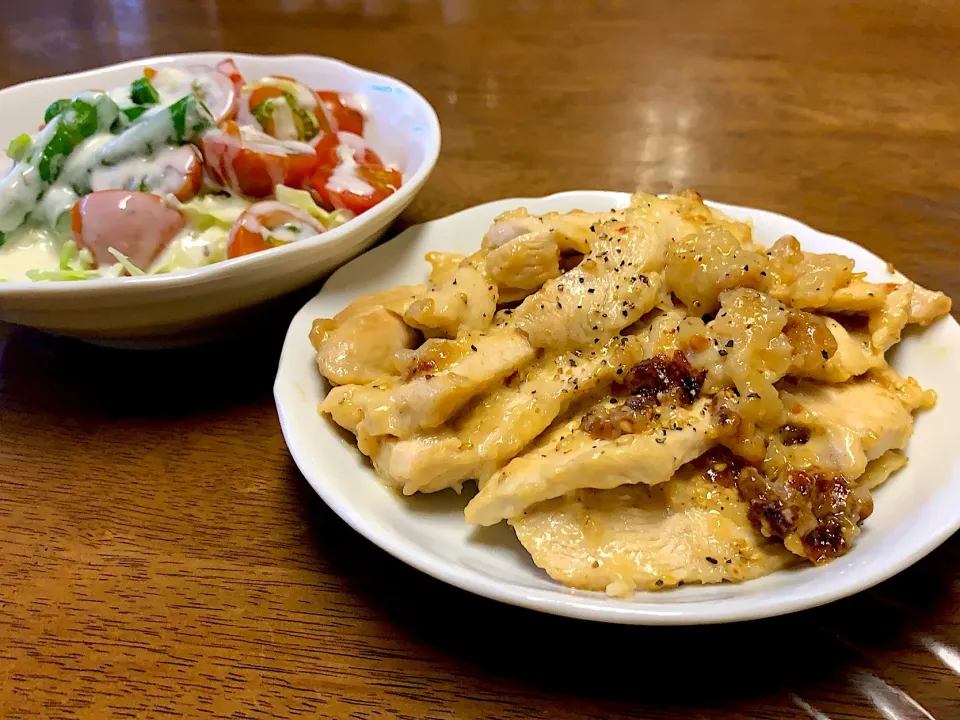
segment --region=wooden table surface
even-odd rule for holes
[[[479,599],[419,574],[356,535],[317,499],[288,456],[271,399],[271,382],[291,307],[280,308],[247,338],[226,345],[169,353],[114,352],[11,328],[0,344],[0,711],[3,717],[685,718],[960,719],[960,536],[872,592],[790,617],[718,628],[624,628],[553,618]],[[398,225],[422,222],[491,199],[584,188],[672,190],[692,186],[709,198],[776,210],[866,245],[918,281],[960,298],[960,7],[949,2],[566,2],[559,0],[278,0],[262,3],[239,0],[3,0],[0,4],[0,86],[151,54],[209,49],[324,54],[399,77],[419,89],[437,108],[445,139],[437,171]]]

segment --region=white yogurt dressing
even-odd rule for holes
[[[95,168],[90,174],[90,186],[93,191],[112,189],[143,190],[162,195],[177,192],[183,185],[191,169],[199,161],[194,151],[187,146],[177,147],[172,146],[161,150],[151,157],[134,157],[112,166],[103,166]]]
[[[225,117],[236,101],[236,92],[233,82],[225,75],[213,67],[204,65],[193,65],[184,69],[172,68],[164,68],[158,71],[151,81],[160,98],[160,105],[168,105],[188,95],[194,94],[201,100],[218,122]]]
[[[89,181],[92,170],[101,163],[101,154],[104,148],[109,145],[117,136],[104,132],[93,135],[80,143],[68,157],[61,173],[53,187],[62,186],[68,187],[79,193],[85,193],[90,190]]]
[[[365,120],[369,119],[369,113],[362,98],[350,93],[340,92],[338,94],[343,105],[360,113]]]
[[[243,216],[243,226],[246,230],[259,234],[268,244],[293,242],[322,233],[324,229],[308,213],[278,201],[262,201]]]
[[[29,280],[27,272],[33,270],[55,270],[59,268],[59,256],[61,240],[55,233],[47,229],[33,225],[27,225],[7,235],[6,240],[0,248],[0,279],[11,281],[20,281]]]
[[[0,181],[0,232],[8,233],[20,226],[35,206],[38,198],[43,190],[44,184],[36,167],[27,163],[18,163]]]
[[[290,140],[279,140],[256,127],[239,126],[240,138],[235,138],[216,129],[207,132],[205,137],[215,137],[223,141],[206,145],[206,161],[221,170],[226,187],[238,187],[240,183],[236,173],[236,161],[245,151],[254,151],[263,155],[271,155],[279,157],[302,154],[312,155],[315,151],[311,144]],[[285,169],[283,163],[276,162],[265,165],[265,169],[271,173],[271,181],[273,185],[282,184],[285,178]]]
[[[109,135],[109,142],[105,143],[98,153],[99,162],[106,164],[115,164],[130,157],[149,153],[153,145],[162,145],[175,135],[172,117],[166,105],[158,105],[147,110],[134,125],[118,135]]]
[[[130,96],[131,92],[131,85],[129,84],[124,86],[107,91],[107,95],[117,104],[119,108],[123,109],[131,107],[135,105]]]
[[[374,188],[361,178],[357,172],[358,164],[355,158],[355,154],[363,155],[366,145],[363,138],[352,133],[344,132],[339,132],[338,137],[340,144],[337,149],[338,163],[327,183],[327,187],[334,192],[349,192],[359,195],[367,195],[374,192]]]
[[[272,238],[273,240],[285,243],[295,242],[304,238],[313,236],[317,234],[316,228],[312,225],[299,220],[290,219],[271,230],[264,228],[261,229],[261,235],[266,239]]]
[[[67,185],[57,184],[48,189],[41,198],[33,212],[33,217],[39,219],[44,225],[57,231],[69,233],[70,229],[69,220],[69,213],[80,196]]]
[[[285,140],[297,141],[299,137],[299,132],[296,124],[293,110],[283,99],[271,106],[271,117],[273,125],[272,129],[276,137]]]
[[[319,103],[317,96],[310,88],[298,82],[280,78],[270,77],[266,77],[257,81],[252,87],[274,87],[293,96],[298,106],[302,108],[313,109],[317,107]]]
[[[193,85],[198,79],[193,73],[177,68],[168,67],[160,69],[150,82],[160,97],[160,104],[164,105],[174,102],[180,98],[193,92]]]
[[[166,272],[181,269],[199,267],[226,259],[226,245],[229,233],[224,229],[216,226],[199,231],[188,226],[163,250],[148,270],[149,273]]]
[[[296,140],[280,140],[264,132],[257,126],[239,126],[240,138],[244,147],[261,153],[285,155],[296,154],[310,154],[315,151],[313,146],[307,143]]]

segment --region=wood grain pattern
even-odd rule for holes
[[[12,718],[205,717],[415,718],[939,718],[960,718],[960,537],[872,592],[795,616],[734,626],[672,629],[617,628],[547,617],[469,596],[410,570],[352,532],[312,494],[285,450],[269,391],[283,333],[298,297],[250,336],[234,343],[175,353],[121,353],[7,329],[0,351],[0,716]],[[960,8],[949,2],[561,2],[557,0],[357,0],[246,2],[239,0],[13,0],[0,3],[0,86],[149,54],[220,48],[252,52],[315,52],[397,76],[420,89],[440,113],[445,146],[434,176],[399,223],[406,226],[495,198],[586,188],[671,190],[692,186],[714,199],[772,209],[860,242],[917,280],[960,299]],[[226,368],[243,368],[244,385],[226,384]]]

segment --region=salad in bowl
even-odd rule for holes
[[[371,116],[362,99],[350,93],[319,89],[285,73],[245,77],[231,58],[217,62],[143,68],[128,82],[112,89],[94,87],[50,102],[35,133],[14,136],[0,160],[0,279],[7,281],[62,281],[161,274],[197,268],[313,238],[352,221],[395,194],[404,183],[400,170],[383,161],[364,138]]]

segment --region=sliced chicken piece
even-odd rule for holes
[[[338,323],[342,323],[356,316],[377,308],[383,308],[402,314],[406,308],[415,297],[426,289],[421,285],[411,285],[409,286],[400,286],[387,290],[365,294],[351,303],[332,319]],[[311,340],[314,341],[314,335],[311,335]],[[322,340],[321,336],[316,341]]]
[[[870,313],[869,318],[869,327],[874,348],[884,352],[900,341],[904,328],[909,324],[928,325],[951,310],[951,299],[942,293],[930,291],[911,282],[906,282],[894,288],[886,297],[883,307]]]
[[[828,323],[829,319],[806,311],[790,310],[784,333],[791,346],[793,355],[789,373],[795,375],[809,375],[813,373],[822,372],[838,350],[838,343]]]
[[[416,347],[421,339],[418,333],[404,323],[400,315],[418,293],[422,291],[422,286],[406,286],[389,291],[369,294],[360,298],[331,319],[318,319],[313,322],[310,338],[317,352],[317,361],[320,373],[333,384],[364,384],[372,382],[382,376],[399,374],[395,359],[398,352]]]
[[[596,226],[622,216],[622,213],[616,211],[597,213],[575,210],[567,213],[552,212],[541,216],[541,220],[554,235],[562,252],[576,252],[582,254],[590,253],[595,237],[595,230]]]
[[[841,383],[884,365],[885,361],[883,353],[873,347],[869,336],[861,333],[850,333],[835,319],[827,317],[823,319],[836,342],[836,350],[821,367],[792,373],[831,383]]]
[[[868,376],[839,385],[823,385],[804,381],[791,388],[781,390],[787,424],[807,428],[813,433],[808,442],[785,448],[791,467],[818,467],[841,474],[850,482],[863,474],[868,463],[888,451],[903,449],[912,433],[913,419],[910,411],[895,394]]]
[[[402,438],[408,437],[421,428],[431,428],[439,426],[474,397],[529,362],[536,353],[523,336],[510,328],[496,328],[490,332],[464,335],[449,344],[459,346],[460,353],[452,353],[447,367],[437,365],[435,371],[416,376],[408,382],[384,382],[370,387],[368,392],[356,395],[353,401],[359,405],[352,413],[359,413],[362,418],[356,429],[371,436],[392,435]],[[332,408],[343,401],[352,385],[334,389],[321,405],[321,411],[334,414]]]
[[[401,374],[396,361],[399,353],[416,347],[421,341],[420,333],[409,327],[397,313],[383,308],[378,308],[352,318],[327,331],[325,338],[317,348],[317,362],[321,374],[334,384],[368,384],[384,376],[396,376]]]
[[[525,234],[545,234],[550,236],[557,244],[561,251],[572,251],[584,254],[589,253],[594,235],[593,226],[618,215],[614,212],[606,213],[592,213],[576,210],[566,213],[553,212],[542,216],[531,216],[525,208],[519,208],[499,215],[482,240],[482,247],[486,249],[494,249]]]
[[[889,303],[888,298],[899,289],[904,294],[897,296],[897,303],[903,302],[905,295],[909,294],[910,300],[907,316],[907,323],[927,325],[949,312],[952,304],[950,298],[941,292],[931,291],[913,283],[872,283],[859,278],[854,278],[847,285],[836,290],[824,306],[817,310],[827,313],[854,314],[871,313],[882,309]],[[912,285],[912,290],[907,292],[904,288],[908,284]]]
[[[450,488],[460,492],[465,481],[474,478],[479,464],[476,451],[471,448],[465,448],[457,434],[446,429],[434,431],[426,430],[404,439],[387,436],[378,438],[378,443],[370,445],[372,452],[370,457],[379,478],[405,495],[436,492]]]
[[[908,282],[899,286],[890,293],[885,300],[884,306],[869,314],[869,328],[871,335],[871,341],[875,349],[880,352],[884,352],[900,341],[903,330],[909,322],[911,300],[913,293],[913,284]]]
[[[487,265],[490,275],[497,284],[503,287],[527,292],[520,295],[514,293],[513,297],[520,299],[561,274],[559,246],[551,233],[529,233],[518,237],[490,251],[487,257]]]
[[[909,322],[926,326],[950,312],[952,305],[951,299],[942,292],[929,290],[917,284],[913,284],[913,292],[911,297]]]
[[[870,371],[869,379],[878,384],[897,397],[908,411],[914,412],[933,408],[937,400],[937,393],[931,389],[923,389],[913,377],[904,377],[887,364]]]
[[[431,286],[436,286],[453,279],[453,275],[467,257],[463,254],[457,253],[433,251],[426,254],[425,259],[431,265],[431,269],[429,279]]]
[[[640,274],[627,278],[621,283],[619,276],[608,273],[593,277],[583,284],[578,283],[578,267],[527,298],[513,313],[515,326],[527,336],[533,346],[556,352],[571,348],[598,345],[639,319],[656,305],[662,278],[658,273]]]
[[[373,405],[383,392],[382,386],[375,383],[368,385],[351,384],[333,387],[319,405],[319,412],[329,414],[336,423],[345,429],[357,435],[359,441],[360,426],[364,417],[364,407]],[[361,452],[368,455],[376,446],[360,444]]]
[[[858,478],[857,486],[871,491],[882,484],[894,473],[907,464],[907,456],[892,450],[886,452],[878,458],[869,463],[863,475]]]
[[[749,506],[739,499],[736,489],[715,484],[688,464],[669,481],[655,486],[627,486],[604,490],[582,490],[534,506],[509,522],[536,564],[553,578],[567,586],[625,597],[635,590],[658,590],[683,584],[749,580],[793,564],[798,560],[779,544],[765,539],[752,525],[748,516]]]
[[[722,367],[715,370],[716,376],[729,378],[742,396],[737,412],[750,423],[760,424],[772,417],[778,417],[781,410],[780,400],[773,384],[785,375],[793,361],[793,348],[784,333],[791,316],[785,307],[771,296],[755,290],[738,288],[725,291],[720,295],[721,309],[716,318],[709,323],[709,331],[722,352],[717,351]]]
[[[461,331],[480,330],[492,325],[498,299],[497,286],[487,277],[483,260],[473,261],[467,259],[451,275],[438,285],[431,287],[410,304],[403,316],[406,323],[430,336],[456,337]]]
[[[605,489],[632,484],[654,485],[667,481],[679,467],[702,454],[715,444],[716,426],[706,400],[700,400],[689,409],[678,408],[642,433],[624,435],[614,440],[597,440],[576,425],[563,432],[550,447],[533,448],[518,456],[492,477],[466,507],[464,516],[471,524],[492,525],[504,519],[514,518],[531,505],[583,488]]]
[[[859,278],[854,278],[846,286],[836,289],[819,311],[827,313],[865,313],[882,307],[887,296],[896,286],[891,283],[872,283]]]
[[[735,220],[705,205],[700,195],[693,190],[686,190],[676,195],[671,195],[663,198],[653,195],[638,192],[631,197],[631,203],[625,217],[630,221],[642,221],[652,224],[660,235],[667,240],[680,240],[688,235],[702,231],[706,225],[714,225],[729,232],[743,245],[752,248],[750,225]]]
[[[590,253],[580,264],[527,298],[513,313],[514,322],[535,347],[561,349],[599,344],[640,318],[657,302],[661,279],[659,272],[663,268],[665,243],[648,223],[640,223],[627,227],[612,223],[597,228],[597,235]]]
[[[820,254],[803,252],[796,238],[792,236],[783,236],[767,251],[768,261],[765,279],[767,284],[766,291],[782,302],[788,303],[796,309],[818,309],[824,307],[839,289],[847,286],[853,279],[854,261],[847,257],[835,254]]]
[[[766,270],[766,255],[745,247],[727,230],[719,226],[711,225],[700,230],[671,240],[668,249],[667,266],[665,274],[666,283],[679,300],[690,310],[690,314],[697,316],[715,312],[720,304],[718,295],[725,290],[738,287],[760,289],[764,284],[764,278],[761,274]]]
[[[622,332],[625,336],[641,338],[644,357],[651,357],[658,354],[669,354],[678,349],[685,350],[683,328],[688,316],[681,310],[672,309],[667,311],[656,310]],[[701,321],[698,329],[703,330],[704,326]]]
[[[418,433],[406,439],[386,439],[372,458],[379,475],[406,494],[437,491],[449,487],[459,487],[465,479],[479,479],[481,483],[533,440],[573,403],[607,385],[639,360],[641,347],[639,338],[617,338],[611,340],[599,350],[577,351],[556,357],[544,358],[530,368],[525,369],[511,382],[496,389],[460,414],[454,422],[440,430]]]

